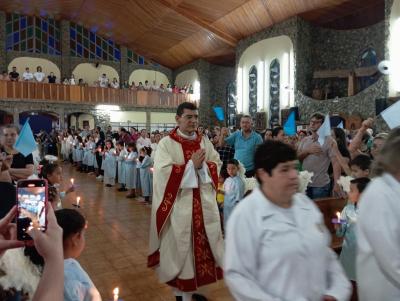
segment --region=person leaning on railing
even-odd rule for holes
[[[0,76],[0,80],[2,80],[9,81],[10,79],[8,74],[7,71],[3,71],[1,75]]]

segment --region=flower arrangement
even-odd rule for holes
[[[33,264],[29,258],[24,255],[23,249],[11,249],[6,252],[0,259],[0,271],[3,273],[0,273],[0,286],[5,290],[14,289],[18,291],[22,291],[28,295],[30,301],[33,296],[37,288],[38,284],[40,280],[41,274],[39,267]]]
[[[299,185],[298,192],[301,193],[305,194],[308,184],[312,182],[312,178],[314,174],[314,173],[306,171],[300,171],[298,175],[299,181]]]
[[[349,176],[341,176],[337,182],[342,188],[344,192],[349,193],[350,191],[350,183],[352,179],[353,181],[353,177]]]

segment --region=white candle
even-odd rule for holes
[[[72,178],[70,179],[71,185],[72,187],[74,184],[74,178]]]
[[[117,286],[113,291],[113,296],[114,294],[113,301],[118,301],[119,295],[119,289]]]
[[[78,207],[80,202],[80,197],[78,196],[76,200],[77,203],[76,204]]]

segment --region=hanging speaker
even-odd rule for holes
[[[379,72],[380,72],[385,75],[389,75],[392,71],[392,65],[390,61],[386,60],[383,61],[382,61],[378,64],[378,68]]]

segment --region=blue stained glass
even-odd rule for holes
[[[112,40],[108,40],[109,45],[113,45],[113,41]]]
[[[77,53],[80,55],[82,55],[83,51],[82,45],[78,43],[77,44]]]
[[[50,47],[48,49],[48,53],[51,55],[55,54],[54,51],[54,49]]]
[[[14,32],[13,36],[13,40],[14,44],[19,42],[19,32]]]
[[[115,49],[115,54],[114,52],[115,58],[115,59],[119,61],[121,59],[121,55],[119,50],[117,49]]]
[[[90,41],[94,43],[95,43],[96,35],[95,33],[91,32],[90,33]]]
[[[8,50],[12,49],[13,43],[13,35],[11,34],[7,36],[6,45],[6,46]]]
[[[26,28],[27,24],[27,22],[26,17],[22,17],[20,20],[20,25],[21,29],[22,29]]]
[[[96,56],[101,57],[102,57],[102,51],[101,47],[97,46],[96,47]]]
[[[55,52],[56,55],[61,55],[61,52],[57,50]]]
[[[140,65],[144,65],[144,57],[140,56],[139,57],[139,63]]]
[[[54,38],[50,36],[49,37],[49,45],[50,47],[54,47]]]
[[[42,19],[41,24],[42,30],[46,32],[48,31],[48,25],[47,21],[43,20]]]
[[[70,31],[70,38],[74,40],[76,39],[76,32],[74,28],[71,28]]]

